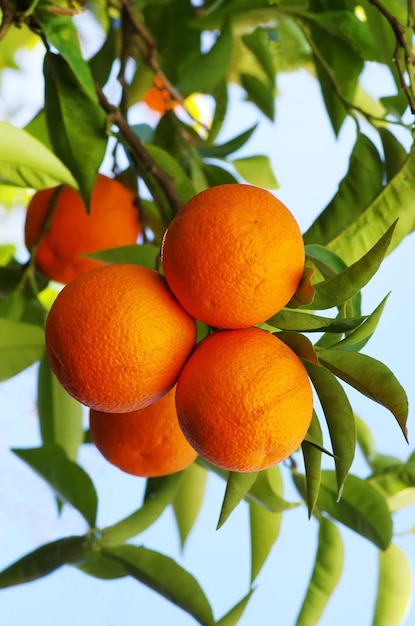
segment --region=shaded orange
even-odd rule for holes
[[[265,321],[287,304],[295,292],[303,273],[305,254],[303,240],[298,224],[288,208],[268,191],[254,186],[239,184],[225,184],[206,189],[192,198],[173,219],[165,233],[162,245],[162,262],[163,270],[170,287],[185,309],[200,321],[217,328],[240,328],[254,326]]]
[[[46,346],[51,366],[59,381],[69,394],[88,407],[107,412],[128,412],[142,408],[159,399],[173,387],[184,364],[193,348],[196,338],[196,324],[176,300],[163,277],[157,272],[139,265],[117,264],[96,268],[79,276],[66,285],[58,295],[47,317],[45,333]]]
[[[163,115],[169,110],[173,109],[180,104],[178,101],[172,99],[161,78],[157,76],[154,80],[154,84],[146,94],[143,99],[143,100],[151,110],[155,111]]]
[[[85,271],[103,265],[100,261],[84,258],[81,255],[116,247],[135,244],[141,228],[134,195],[116,180],[99,174],[93,191],[89,215],[82,199],[77,191],[65,185],[60,188],[50,188],[36,192],[29,203],[25,223],[25,242],[29,251],[34,250],[37,265],[48,278],[65,284]]]
[[[125,472],[142,477],[154,477],[170,474],[185,469],[195,460],[197,454],[187,441],[179,427],[175,405],[175,386],[171,391],[156,402],[143,409],[128,413],[105,413],[91,409],[89,414],[91,438],[100,452],[109,462]]]
[[[176,394],[176,407],[180,425],[188,441],[203,458],[224,469],[241,472],[260,471],[281,462],[294,452],[305,438],[312,417],[313,399],[311,385],[306,371],[299,357],[274,335],[258,328],[217,331],[204,339],[197,347],[185,365],[179,378]]]

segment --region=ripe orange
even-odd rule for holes
[[[185,365],[179,378],[176,393],[176,407],[180,425],[188,441],[200,455],[212,463],[227,470],[245,472],[263,470],[284,460],[296,450],[305,437],[312,417],[313,399],[311,386],[306,370],[297,355],[272,333],[256,328],[232,330],[220,330],[206,337],[197,347]]]
[[[171,293],[163,276],[143,266],[127,264],[117,264],[96,268],[79,276],[66,285],[58,295],[47,317],[45,333],[46,346],[51,366],[62,386],[75,398],[86,406],[107,412],[128,412],[142,408],[159,399],[173,387],[183,366],[194,346],[196,338],[196,324]]]
[[[172,99],[169,92],[160,77],[156,76],[153,85],[144,97],[143,100],[150,109],[164,115],[166,111],[174,109],[180,103],[177,101]]]
[[[286,206],[267,191],[254,186],[238,184],[227,184],[206,189],[192,198],[177,215],[166,230],[162,245],[162,265],[168,284],[184,308],[201,321],[216,328],[241,328],[253,326],[263,322],[284,307],[294,294],[302,276],[305,257],[303,240],[298,224]]]
[[[37,265],[48,278],[65,284],[86,270],[103,265],[100,261],[84,258],[80,255],[115,247],[135,244],[141,228],[134,196],[131,192],[116,180],[99,174],[92,195],[90,213],[87,213],[85,205],[77,191],[65,185],[60,188],[52,188],[41,190],[35,193],[28,205],[25,227],[25,240],[27,249],[34,252]]]
[[[128,413],[105,413],[91,409],[89,414],[91,438],[102,455],[111,463],[123,471],[135,475],[145,477],[154,477],[170,474],[185,469],[195,460],[197,454],[187,441],[179,427],[175,405],[175,387],[168,393],[156,402],[143,409]]]

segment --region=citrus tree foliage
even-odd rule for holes
[[[170,557],[140,545],[140,533],[154,523],[167,507],[173,507],[183,545],[200,511],[207,472],[216,472],[225,482],[218,527],[222,526],[242,500],[249,506],[252,586],[278,537],[281,518],[301,501],[307,513],[320,523],[315,563],[304,600],[298,599],[297,626],[316,625],[341,576],[344,550],[340,528],[345,524],[379,549],[379,585],[373,620],[376,626],[400,624],[410,592],[408,559],[393,541],[394,513],[414,501],[415,455],[403,460],[378,454],[365,421],[354,413],[347,391],[351,387],[384,407],[406,439],[408,407],[406,393],[387,365],[372,358],[366,348],[382,314],[387,297],[371,312],[361,310],[361,291],[381,267],[382,259],[414,229],[415,152],[399,142],[394,129],[406,130],[409,146],[415,102],[414,54],[411,47],[415,20],[413,3],[400,0],[309,0],[208,0],[195,3],[185,0],[97,0],[85,5],[63,0],[1,0],[0,68],[16,67],[15,53],[41,42],[44,49],[44,105],[25,128],[0,122],[1,201],[12,205],[19,191],[68,184],[77,188],[88,206],[95,179],[106,157],[114,174],[139,194],[141,218],[147,229],[142,245],[102,252],[101,258],[110,263],[126,261],[157,267],[162,233],[185,201],[208,186],[243,181],[275,190],[277,183],[267,154],[238,158],[237,153],[256,132],[255,124],[224,143],[218,140],[223,123],[233,112],[228,106],[230,84],[238,84],[256,108],[258,120],[273,120],[278,109],[278,75],[303,68],[318,81],[333,131],[338,135],[348,117],[355,121],[356,137],[347,172],[333,197],[304,235],[307,257],[303,281],[290,304],[264,324],[298,353],[304,362],[318,398],[309,434],[287,465],[299,497],[296,503],[285,501],[280,467],[253,474],[226,473],[199,460],[187,470],[161,479],[148,479],[142,506],[110,527],[96,528],[98,495],[89,474],[77,462],[79,447],[91,445],[82,426],[82,408],[57,384],[45,356],[44,325],[52,289],[31,261],[23,265],[16,261],[12,244],[0,247],[0,380],[7,380],[38,361],[38,412],[42,446],[13,452],[51,486],[61,506],[75,507],[85,520],[86,534],[61,538],[17,559],[0,573],[0,587],[4,588],[40,578],[67,564],[87,575],[104,579],[130,577],[153,589],[204,624],[236,625],[251,597],[252,589],[241,590],[241,601],[219,618],[195,577]],[[360,78],[368,60],[379,63],[389,70],[395,88],[378,101],[364,91]],[[165,105],[156,125],[131,121],[131,109],[157,84]],[[79,27],[87,16],[99,26],[100,42],[91,58],[80,44]],[[192,104],[195,92],[213,100],[213,119],[207,123]],[[364,478],[353,474],[351,468],[357,445],[365,457],[369,472]],[[377,147],[362,129],[364,120],[379,136]],[[89,29],[83,29],[83,45]]]

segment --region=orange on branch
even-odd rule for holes
[[[188,441],[202,457],[221,468],[232,471],[249,472],[262,470],[281,462],[294,452],[304,439],[311,421],[313,406],[313,395],[308,375],[299,357],[275,335],[257,328],[217,331],[205,338],[197,347],[184,367],[179,378],[176,393],[176,407],[180,425]]]
[[[169,110],[172,110],[180,104],[177,100],[172,99],[170,92],[165,86],[161,78],[156,75],[153,85],[143,98],[144,101],[150,109],[163,115]]]
[[[89,214],[79,193],[71,187],[65,185],[60,188],[50,188],[36,192],[29,203],[25,223],[25,242],[29,251],[33,250],[36,264],[49,279],[63,283],[67,283],[78,275],[103,263],[97,260],[85,258],[82,255],[111,248],[135,244],[142,229],[134,196],[127,188],[114,179],[99,174],[93,190]]]
[[[303,274],[305,255],[303,239],[297,222],[286,206],[266,190],[253,186],[241,184],[225,184],[206,189],[187,202],[170,224],[164,235],[162,246],[162,265],[168,284],[185,309],[200,321],[217,328],[241,328],[254,326],[265,321],[287,304],[294,294]]]
[[[198,455],[186,440],[179,425],[175,405],[175,387],[156,402],[142,409],[127,413],[105,413],[91,409],[89,414],[91,438],[100,452],[109,462],[123,471],[137,476],[148,477],[162,476],[183,470],[191,464]]]
[[[107,412],[128,412],[142,408],[159,399],[173,387],[183,366],[194,346],[196,338],[196,322],[180,305],[168,287],[164,277],[157,272],[138,265],[118,264],[100,267],[80,275],[65,286],[54,302],[47,318],[45,331],[46,345],[51,366],[61,384],[73,397],[86,406]]]

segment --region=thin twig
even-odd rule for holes
[[[0,7],[2,14],[2,21],[0,25],[0,42],[4,38],[8,30],[13,23],[15,19],[15,13],[14,8],[12,4],[9,0],[0,0]]]
[[[380,122],[386,122],[385,117],[376,116],[351,102],[345,97],[332,69],[313,41],[311,36],[306,31],[303,27],[303,32],[311,48],[314,55],[321,65],[329,79],[334,92],[347,111],[353,118],[357,125],[358,122],[355,114],[359,114],[365,118],[369,123]],[[388,124],[398,125],[405,128],[409,128],[409,125],[404,124],[400,121],[396,121],[387,119]]]
[[[402,90],[406,97],[412,113],[415,114],[415,78],[414,74],[415,56],[412,50],[410,43],[407,38],[405,26],[378,0],[369,0],[370,4],[376,7],[380,13],[384,16],[393,30],[396,40],[396,44],[393,56],[397,69]],[[405,78],[405,71],[402,62],[401,53],[404,52],[405,62],[405,66],[408,74],[409,82],[409,87]]]
[[[176,191],[174,185],[174,179],[161,169],[157,163],[145,148],[141,141],[131,128],[127,120],[118,107],[110,103],[99,86],[95,85],[100,105],[109,116],[111,120],[118,128],[121,134],[127,142],[145,170],[157,180],[171,206],[174,213],[177,213],[183,204]]]
[[[194,117],[190,111],[186,108],[182,94],[173,86],[161,68],[157,56],[157,47],[153,39],[150,34],[137,18],[130,0],[122,0],[123,9],[130,23],[139,37],[144,43],[146,48],[146,52],[142,51],[142,55],[146,63],[163,84],[163,88],[167,91],[171,99],[178,102],[185,110],[189,117],[207,132],[209,132],[209,128],[199,120]]]
[[[146,29],[137,18],[129,0],[122,0],[123,9],[135,31],[145,44],[147,51],[145,58],[146,63],[161,80],[163,83],[163,87],[168,91],[171,98],[183,104],[183,97],[170,82],[162,70],[158,62],[157,55],[157,48],[155,43],[151,36]]]

